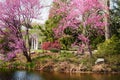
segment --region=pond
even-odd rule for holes
[[[84,74],[86,73],[78,74],[80,73],[75,74],[61,73],[57,73],[43,72],[38,72],[32,71],[34,72],[30,71],[8,71],[6,72],[0,72],[0,80],[120,80],[120,74],[115,73],[113,74],[106,74],[108,73],[104,74],[106,73],[100,74],[96,73],[92,74],[94,73]]]

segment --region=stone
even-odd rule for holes
[[[104,58],[98,58],[95,62],[95,64],[104,63],[105,59],[104,61]]]

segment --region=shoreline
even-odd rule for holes
[[[32,68],[23,66],[11,67],[13,66],[9,67],[11,66],[7,67],[9,66],[5,67],[1,67],[0,70],[0,71],[4,71],[15,70],[22,70],[31,71],[44,72],[50,72],[57,73],[55,72],[60,73],[66,73],[70,74],[68,73],[76,74],[80,73],[80,74],[84,73],[82,74],[87,73],[87,74],[96,73],[102,73],[102,74],[106,73],[104,74],[109,73],[113,74],[120,73],[120,71],[116,71],[110,70],[111,71],[105,70],[100,70],[102,71],[97,70],[95,71],[91,70],[87,71],[89,70],[82,71],[78,70],[73,71],[72,72],[70,67],[68,71],[67,67],[66,70],[61,67],[60,66],[58,70],[55,69],[57,68],[50,68],[50,66],[40,67],[38,68],[40,69],[36,68]],[[74,68],[72,69],[74,70]],[[101,64],[100,63],[100,65],[101,65]],[[54,65],[53,64],[53,66],[54,66]]]
[[[96,54],[95,56],[95,53],[93,58],[89,58],[89,55],[81,55],[78,57],[77,55],[77,57],[72,54],[68,53],[59,53],[61,54],[55,53],[40,53],[38,54],[32,58],[34,60],[31,62],[26,62],[24,57],[21,57],[19,60],[19,57],[16,58],[10,61],[2,63],[0,66],[0,70],[6,70],[4,69],[10,70],[14,69],[19,70],[30,70],[35,71],[52,72],[73,73],[120,73],[120,65],[116,65],[120,62],[116,62],[115,64],[116,59],[118,61],[117,59],[119,59],[120,55],[113,55],[111,60],[109,60],[110,58],[106,56],[104,57],[105,61],[103,62],[95,63],[98,58]],[[39,55],[40,55],[39,57],[35,57]]]
[[[26,69],[13,69],[3,68],[5,69],[0,68],[1,73],[3,71],[31,71],[42,72],[46,72],[55,73],[59,73],[72,74],[95,74],[93,73],[100,74],[120,74],[120,70],[119,72],[113,72],[115,71],[111,72],[94,72],[90,71],[80,72],[64,72],[50,71],[46,71],[40,70]]]

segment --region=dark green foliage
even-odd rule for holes
[[[41,31],[43,36],[45,36],[44,42],[45,41],[52,41],[52,43],[55,39],[56,41],[55,35],[53,31],[54,28],[58,27],[58,24],[61,18],[60,16],[55,16],[51,18],[46,21],[45,26],[39,26],[39,28]]]
[[[47,29],[48,28],[44,26],[45,27],[45,29],[41,27],[44,27],[42,26],[39,26],[40,31],[42,32],[42,36],[46,37],[44,39],[44,41],[54,41],[55,40],[54,33],[51,28],[51,30],[49,29]]]
[[[77,36],[78,38],[79,28],[77,31],[72,29],[69,27],[64,30],[65,35],[62,35],[64,36],[59,39],[62,46],[62,49],[68,50],[72,47],[71,46],[75,41],[75,40],[79,42],[81,41],[78,41]]]
[[[51,29],[57,27],[60,20],[61,20],[61,16],[55,16],[51,18],[46,21],[45,26],[46,27],[48,28],[46,29]]]
[[[104,54],[104,56],[118,54],[120,54],[120,39],[118,37],[114,36],[110,39],[105,41],[105,42],[98,45],[98,53],[100,54]]]
[[[74,37],[69,36],[65,36],[65,37],[60,38],[60,42],[62,46],[62,48],[67,50],[68,49],[72,46],[71,45],[74,41]]]
[[[68,35],[72,35],[73,34],[73,30],[72,29],[68,27],[68,29],[67,27],[64,31],[64,33]]]
[[[113,7],[110,11],[110,22],[111,32],[113,36],[114,34],[118,36],[120,39],[120,1],[118,0],[112,0],[113,6],[111,7]]]
[[[97,45],[105,41],[105,40],[104,36],[103,36],[97,35],[99,36],[94,37],[96,36],[93,37],[93,36],[89,39],[92,41],[90,41],[92,48],[93,49],[97,49]]]

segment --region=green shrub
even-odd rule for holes
[[[110,55],[105,57],[105,59],[107,63],[108,64],[109,64],[112,70],[115,71],[120,71],[120,59],[119,61],[120,57],[120,53],[119,55]]]
[[[90,44],[91,42],[92,49],[97,49],[97,45],[104,42],[105,38],[104,40],[104,36],[97,35],[99,36],[95,37],[92,37],[94,36],[90,37],[90,42],[91,40]]]
[[[118,37],[114,36],[112,38],[105,41],[105,42],[98,45],[98,53],[100,54],[109,55],[120,54],[120,39]]]
[[[71,45],[74,41],[74,38],[70,36],[66,36],[61,38],[60,39],[60,44],[61,42],[62,49],[68,50],[71,46]]]
[[[105,57],[106,60],[108,64],[113,65],[119,65],[120,67],[120,59],[119,61],[120,57],[120,53],[119,55],[110,55]]]

